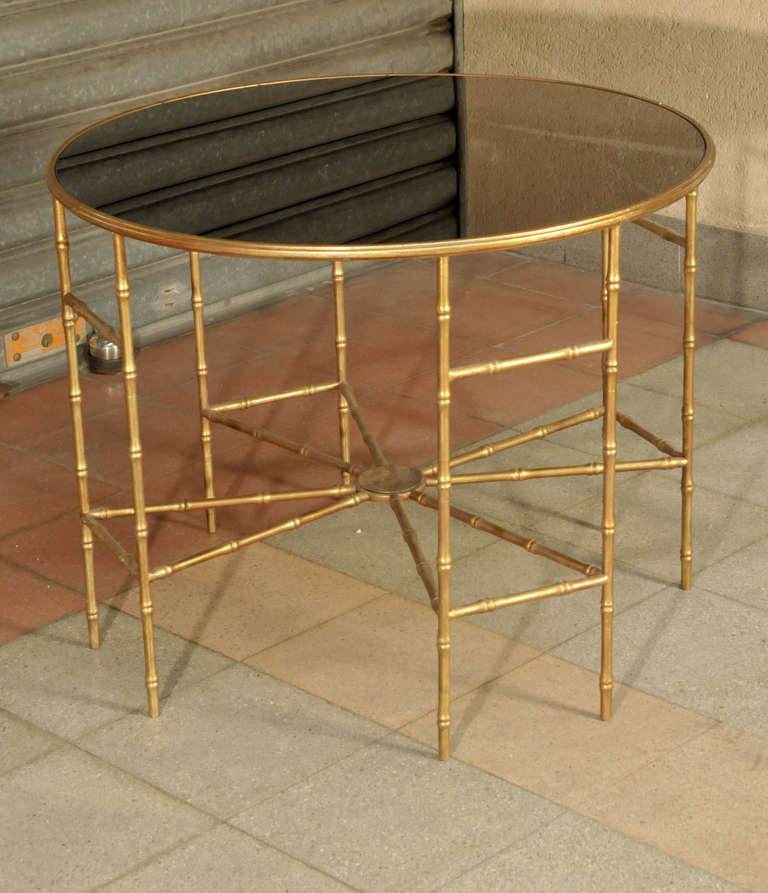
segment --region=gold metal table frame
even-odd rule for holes
[[[77,200],[62,187],[56,176],[56,158],[83,130],[60,148],[49,165],[48,182],[53,202],[74,439],[90,646],[100,647],[93,553],[95,537],[105,544],[138,580],[149,716],[159,716],[158,679],[153,632],[151,583],[184,569],[371,500],[387,502],[396,517],[437,619],[439,757],[450,757],[450,667],[452,619],[600,586],[601,592],[602,648],[600,678],[600,718],[610,718],[613,685],[612,636],[616,472],[655,469],[681,469],[681,587],[690,588],[692,556],[694,312],[696,264],[696,190],[715,162],[712,142],[700,126],[681,115],[702,133],[707,150],[695,171],[672,189],[638,205],[561,226],[496,236],[388,245],[278,245],[228,241],[152,229],[108,215]],[[335,313],[336,379],[284,392],[213,404],[209,400],[199,253],[203,252],[242,257],[311,259],[331,262]],[[436,262],[435,317],[438,376],[436,399],[438,438],[438,460],[411,469],[391,465],[365,420],[347,373],[347,340],[344,303],[344,261],[430,257]],[[602,233],[602,329],[595,341],[498,361],[459,366],[451,364],[450,257],[461,254],[510,249],[593,231]],[[159,504],[146,502],[125,238],[172,246],[189,254],[205,497]],[[680,450],[616,410],[620,229],[628,221],[684,248],[682,442]],[[507,373],[528,365],[566,360],[594,353],[602,354],[602,405],[470,450],[451,452],[451,384],[463,378]],[[453,505],[452,488],[466,484],[525,480],[570,475],[602,475],[602,563],[595,567]],[[90,501],[75,328],[78,316],[121,348],[132,486],[132,506],[125,508],[93,508]],[[580,573],[581,578],[451,608],[451,518]],[[339,470],[339,486],[288,492],[261,492],[223,499],[215,495],[211,431],[217,424]],[[147,516],[154,513],[205,511],[209,532],[216,532],[216,508],[320,498],[328,498],[327,506],[169,564],[151,568],[148,552]],[[65,208],[83,219],[112,233],[119,332],[73,294]],[[338,394],[339,451],[336,456],[240,420],[236,412],[255,406],[328,392]],[[501,472],[456,473],[462,466],[600,417],[602,421],[602,462],[562,467],[514,468]],[[405,499],[437,511],[438,543],[435,577],[402,506]],[[658,448],[659,458],[617,462],[616,423]],[[685,198],[685,230],[683,235],[644,218],[680,199]],[[125,547],[110,533],[107,522],[118,517],[134,518],[135,552]],[[356,425],[371,455],[369,467],[351,462],[351,422]]]

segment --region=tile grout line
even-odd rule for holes
[[[47,583],[58,586],[84,598],[85,598],[83,590],[78,589],[64,582],[51,578],[28,566],[21,564],[12,557],[5,554],[0,553],[0,568],[4,563],[14,568],[28,573]],[[36,630],[50,624],[46,623],[39,627],[33,628]],[[68,613],[73,613],[80,609],[74,609]],[[26,529],[24,530],[34,529],[34,525]],[[57,520],[62,517],[61,515],[52,520]],[[1,647],[5,643],[0,643]],[[30,633],[35,630],[29,630]],[[0,544],[2,540],[0,537]]]

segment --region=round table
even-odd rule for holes
[[[607,89],[525,78],[443,74],[378,75],[308,79],[236,87],[164,101],[104,120],[75,135],[55,153],[47,174],[53,199],[75,444],[90,645],[98,648],[99,630],[93,564],[93,537],[101,539],[139,580],[149,714],[159,713],[151,595],[152,581],[278,533],[372,500],[390,504],[437,616],[439,754],[450,754],[450,621],[455,618],[594,587],[602,587],[601,718],[611,713],[615,472],[679,468],[682,482],[682,587],[691,586],[691,540],[696,189],[714,164],[713,144],[702,128],[685,115],[654,102]],[[291,391],[214,404],[209,401],[199,254],[331,262],[334,295],[336,377]],[[391,465],[366,421],[348,376],[343,276],[350,261],[434,257],[435,293],[437,459],[411,468]],[[602,237],[602,328],[592,341],[526,356],[461,366],[451,364],[451,256],[516,248],[596,231]],[[204,497],[149,504],[144,490],[126,238],[167,246],[189,254],[200,414]],[[679,450],[616,409],[620,227],[626,222],[639,225],[684,250],[682,432]],[[489,444],[453,453],[450,440],[451,384],[466,377],[512,373],[519,367],[601,353],[604,397],[600,406]],[[458,485],[584,474],[603,476],[601,566],[587,564],[453,505],[451,493]],[[128,508],[92,508],[88,491],[75,326],[78,316],[121,349],[128,422],[133,504]],[[451,517],[579,572],[581,578],[451,608]],[[224,499],[215,496],[211,431],[218,424],[338,469],[339,486],[305,491],[255,493]],[[153,512],[205,511],[210,532],[215,532],[217,506],[326,498],[327,506],[167,565],[150,567],[146,517]],[[73,293],[65,209],[112,234],[119,327],[115,328]],[[602,419],[602,462],[583,465],[459,474],[455,468],[597,417]],[[332,391],[338,394],[339,450],[332,454],[242,421],[237,412],[257,405]],[[439,519],[436,576],[402,507],[406,499],[436,510]],[[658,448],[659,458],[617,462],[616,421]],[[686,206],[683,234],[646,218],[682,198]],[[107,529],[111,518],[134,518],[135,551],[128,551]],[[371,455],[367,466],[351,462],[350,424],[357,424]]]

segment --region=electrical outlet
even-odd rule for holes
[[[62,349],[65,343],[63,324],[61,316],[35,323],[3,334],[4,359],[6,368],[10,368]],[[82,318],[77,318],[75,325],[75,336],[78,344],[82,343],[86,336],[86,321]]]

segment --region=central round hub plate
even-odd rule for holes
[[[359,488],[371,494],[385,497],[406,495],[424,486],[424,479],[419,469],[405,466],[372,466],[361,472],[357,479]]]

